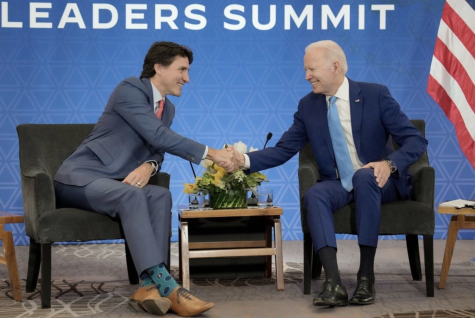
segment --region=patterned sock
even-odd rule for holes
[[[155,285],[154,283],[147,272],[147,270],[144,270],[140,276],[141,281],[142,279],[142,283],[141,287],[147,287],[145,286]]]
[[[154,284],[158,286],[157,287],[161,296],[164,297],[168,296],[177,286],[179,286],[176,282],[171,276],[167,270],[164,263],[159,264],[150,268],[145,271],[148,275],[148,280],[147,277],[143,280],[143,285],[141,286],[146,286]]]

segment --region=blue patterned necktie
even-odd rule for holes
[[[330,104],[328,110],[328,123],[333,147],[339,174],[342,185],[349,193],[353,189],[352,180],[353,175],[354,171],[347,145],[343,130],[339,116],[338,111],[335,104],[337,97],[333,96],[330,99]]]

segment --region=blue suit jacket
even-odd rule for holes
[[[403,199],[411,197],[412,183],[412,176],[408,169],[426,150],[427,140],[423,138],[419,130],[415,128],[405,114],[401,111],[398,103],[390,94],[388,89],[383,85],[353,81],[349,79],[349,95],[352,129],[354,141],[359,159],[364,164],[389,158],[395,163],[398,169],[391,177],[396,179],[396,185]],[[262,170],[277,166],[286,162],[310,142],[313,152],[320,170],[320,180],[337,180],[336,165],[327,120],[327,106],[325,95],[312,92],[301,99],[294,117],[294,122],[288,131],[283,134],[276,146],[248,154],[250,159],[251,167],[251,172]],[[395,152],[390,135],[401,147]]]
[[[121,82],[115,89],[111,95],[103,113],[91,133],[86,139],[61,165],[55,177],[56,181],[70,185],[83,186],[99,178],[123,179],[132,171],[146,161],[155,160],[160,165],[163,160],[165,151],[198,164],[201,160],[206,146],[177,134],[169,129],[175,114],[174,105],[166,98],[162,120],[158,119],[154,112],[152,84],[148,78],[141,79],[130,77]]]

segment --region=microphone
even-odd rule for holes
[[[268,142],[272,137],[273,135],[270,131],[267,135],[266,141],[264,145],[263,149],[265,149]]]

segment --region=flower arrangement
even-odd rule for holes
[[[250,174],[245,174],[241,168],[232,173],[228,173],[221,167],[209,160],[205,159],[201,164],[205,169],[202,177],[196,177],[194,184],[184,183],[184,192],[188,194],[203,192],[209,193],[210,199],[210,207],[215,208],[239,208],[247,206],[247,192],[251,189],[255,194],[257,186],[268,179],[264,174],[257,172]],[[234,144],[234,148],[240,153],[243,154],[247,152],[247,146],[240,141]],[[258,150],[251,147],[250,152]]]

